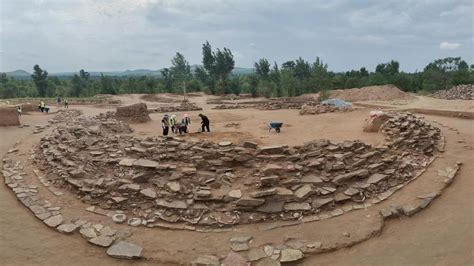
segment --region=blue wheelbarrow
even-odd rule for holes
[[[270,133],[271,129],[275,129],[276,132],[280,134],[281,128],[283,124],[282,122],[271,121],[268,127]]]

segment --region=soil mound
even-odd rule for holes
[[[136,122],[141,123],[150,121],[151,119],[149,116],[147,106],[145,103],[136,103],[138,104],[128,105],[130,106],[117,107],[116,111],[116,115],[117,119],[124,120],[130,122]]]
[[[19,117],[18,117],[17,113],[16,108],[0,108],[0,126],[16,126],[20,125]]]
[[[473,84],[470,84],[466,85],[459,85],[455,86],[448,90],[441,90],[434,93],[430,96],[441,99],[456,100],[473,100],[474,98],[474,86]]]
[[[332,98],[340,98],[344,100],[353,102],[360,101],[379,101],[402,100],[407,100],[415,98],[407,93],[402,91],[394,85],[384,85],[382,86],[371,86],[359,88],[346,89],[340,90],[332,90],[330,96]]]
[[[159,107],[155,109],[151,109],[150,112],[165,113],[169,113],[185,111],[197,111],[202,110],[202,108],[193,103],[192,103],[188,101],[181,101],[181,104],[177,106],[165,106]]]

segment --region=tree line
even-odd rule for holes
[[[160,77],[149,76],[133,77],[114,77],[103,75],[99,77],[91,77],[88,72],[83,69],[71,77],[64,79],[49,76],[47,71],[36,64],[33,68],[33,73],[30,80],[21,80],[9,77],[4,73],[0,73],[0,98],[30,97],[89,97],[98,94],[143,93],[156,93],[167,92],[176,93],[202,91],[212,94],[232,94],[249,93],[254,96],[277,97],[287,97],[296,96],[306,93],[322,92],[332,89],[341,89],[377,85],[393,84],[405,91],[414,92],[424,91],[428,93],[460,84],[474,84],[474,65],[470,65],[459,57],[451,57],[435,60],[427,65],[422,71],[411,73],[399,71],[399,62],[393,60],[389,62],[378,64],[372,72],[364,67],[346,72],[334,72],[329,70],[327,64],[317,56],[314,62],[309,62],[302,58],[287,61],[280,64],[276,62],[271,63],[265,58],[259,59],[254,65],[254,70],[252,74],[238,75],[232,74],[235,64],[234,57],[230,49],[226,48],[214,50],[208,41],[202,45],[202,65],[192,70],[184,55],[178,52],[172,59],[170,67],[162,69]]]

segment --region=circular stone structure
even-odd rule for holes
[[[171,227],[175,229],[218,228],[235,225],[279,221],[297,221],[303,218],[309,220],[313,217],[340,216],[348,206],[358,206],[362,208],[385,199],[421,173],[433,159],[437,151],[442,149],[443,139],[439,129],[409,113],[393,113],[380,131],[386,136],[386,144],[376,147],[357,141],[348,141],[337,143],[322,139],[309,142],[304,145],[292,147],[282,146],[260,147],[245,145],[221,145],[206,141],[190,141],[179,138],[137,138],[120,132],[131,132],[117,129],[126,128],[125,124],[101,115],[95,118],[75,117],[65,125],[60,125],[40,141],[36,153],[44,155],[34,158],[38,167],[46,172],[48,181],[56,187],[65,187],[85,202],[103,210],[122,212],[132,219],[139,219],[149,227]]]

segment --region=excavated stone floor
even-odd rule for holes
[[[394,113],[381,132],[386,136],[386,144],[376,147],[357,141],[333,143],[327,140],[316,140],[301,146],[289,147],[283,146],[261,147],[251,141],[238,146],[230,142],[213,143],[205,141],[195,142],[180,138],[137,138],[127,134],[133,131],[127,124],[105,116],[85,117],[75,110],[60,112],[51,122],[55,127],[41,139],[37,146],[32,148],[29,159],[34,161],[32,169],[25,169],[17,150],[12,149],[3,161],[3,174],[5,181],[20,201],[48,226],[62,233],[78,232],[92,244],[109,248],[106,254],[119,258],[137,258],[142,256],[142,247],[126,242],[132,231],[125,229],[115,230],[112,225],[93,224],[84,217],[66,218],[67,206],[60,207],[42,197],[43,192],[61,198],[66,192],[89,206],[86,210],[93,214],[107,216],[115,223],[126,223],[132,227],[142,226],[205,232],[223,232],[259,222],[259,229],[263,231],[336,217],[358,209],[366,209],[385,200],[420,175],[444,148],[444,139],[438,128],[409,113]],[[227,257],[201,256],[194,261],[198,265],[213,265],[223,263],[229,265],[244,265],[250,261],[269,260],[283,262],[298,261],[306,254],[330,251],[350,244],[323,246],[321,242],[288,238],[278,245],[265,245],[249,249],[254,237],[242,236],[230,239],[231,249],[236,252],[248,252],[243,256],[239,253],[229,253]],[[380,212],[382,218],[413,214],[427,206],[439,193],[418,196],[416,204],[386,208]],[[456,165],[441,172],[449,185],[460,166]],[[40,185],[33,185],[29,181],[28,170],[33,172]],[[36,130],[41,133],[46,127]]]

